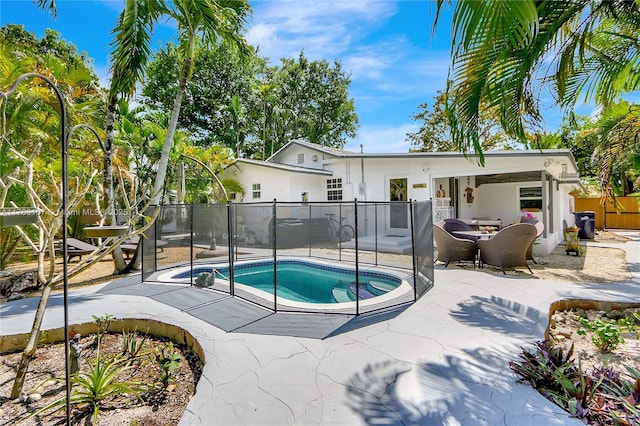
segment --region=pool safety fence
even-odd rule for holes
[[[247,203],[165,205],[151,207],[147,214],[151,218],[157,209],[161,209],[154,224],[142,239],[142,281],[155,283],[172,269],[188,267],[191,272],[188,284],[226,293],[262,306],[273,311],[307,312],[335,312],[355,315],[415,302],[433,286],[434,272],[433,268],[432,201],[385,202],[358,201],[344,202],[274,202]],[[313,274],[288,271],[279,260],[307,258],[351,272],[350,278],[341,280],[332,289],[333,303],[313,303],[304,299],[314,292]],[[270,260],[269,283],[270,289],[249,287],[238,278],[236,264],[246,269],[247,262]],[[400,277],[402,284],[397,288],[381,287],[372,276],[376,271]],[[290,274],[294,274],[295,287],[285,287],[278,282],[291,281]]]

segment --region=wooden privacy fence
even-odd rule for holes
[[[640,197],[617,197],[617,201],[622,205],[622,210],[618,213],[609,201],[603,206],[599,197],[595,198],[579,198],[575,197],[575,212],[590,211],[595,212],[595,229],[640,229]]]

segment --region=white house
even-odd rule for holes
[[[465,156],[458,152],[429,152],[373,154],[345,151],[296,140],[287,144],[265,161],[238,159],[221,173],[221,178],[234,178],[246,189],[244,194],[236,194],[234,202],[269,202],[273,200],[297,202],[316,201],[384,201],[433,200],[435,222],[444,218],[454,217],[470,221],[483,220],[505,226],[519,220],[524,213],[535,216],[545,224],[545,232],[535,248],[536,253],[549,253],[563,240],[563,220],[570,225],[574,223],[573,197],[569,193],[579,185],[577,165],[570,151],[565,149],[508,151],[491,151],[484,153],[485,165],[481,168],[475,155]],[[394,222],[392,213],[385,219],[388,232],[401,233],[406,221]]]

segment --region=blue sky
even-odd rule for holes
[[[354,99],[360,122],[357,138],[347,144],[346,149],[359,151],[359,145],[363,143],[365,152],[406,152],[410,146],[405,140],[406,133],[416,131],[419,125],[410,118],[422,102],[431,104],[436,91],[444,88],[449,63],[450,41],[448,11],[441,19],[438,32],[432,37],[432,28],[435,10],[434,3],[429,1],[347,0],[296,1],[292,0],[249,1],[254,10],[246,36],[248,41],[259,48],[259,54],[270,58],[272,64],[278,64],[281,57],[296,57],[302,49],[310,59],[339,60],[351,75],[351,95]],[[0,0],[0,24],[23,24],[26,29],[41,37],[46,27],[58,30],[64,39],[75,44],[80,51],[86,51],[93,60],[94,68],[104,82],[108,77],[108,58],[111,33],[123,4],[122,0],[57,0],[58,18],[54,20],[50,15],[38,10],[30,0]],[[158,27],[154,35],[156,49],[164,42],[177,40],[175,26],[169,24]],[[560,120],[559,114],[551,111],[547,116],[549,130],[555,130]]]

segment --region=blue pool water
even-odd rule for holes
[[[355,300],[355,270],[346,268],[298,260],[282,260],[277,262],[277,296],[294,301],[313,303],[334,303]],[[272,261],[260,261],[234,265],[234,279],[236,283],[240,283],[273,294],[274,288],[274,270]],[[360,294],[361,299],[371,298],[396,288],[401,284],[401,279],[390,274],[368,270],[359,270]],[[228,279],[229,273],[228,266],[215,266],[216,274],[216,279]],[[214,266],[194,266],[193,275],[194,279],[201,273],[211,273]],[[188,278],[190,273],[188,271],[174,275],[174,278]]]

